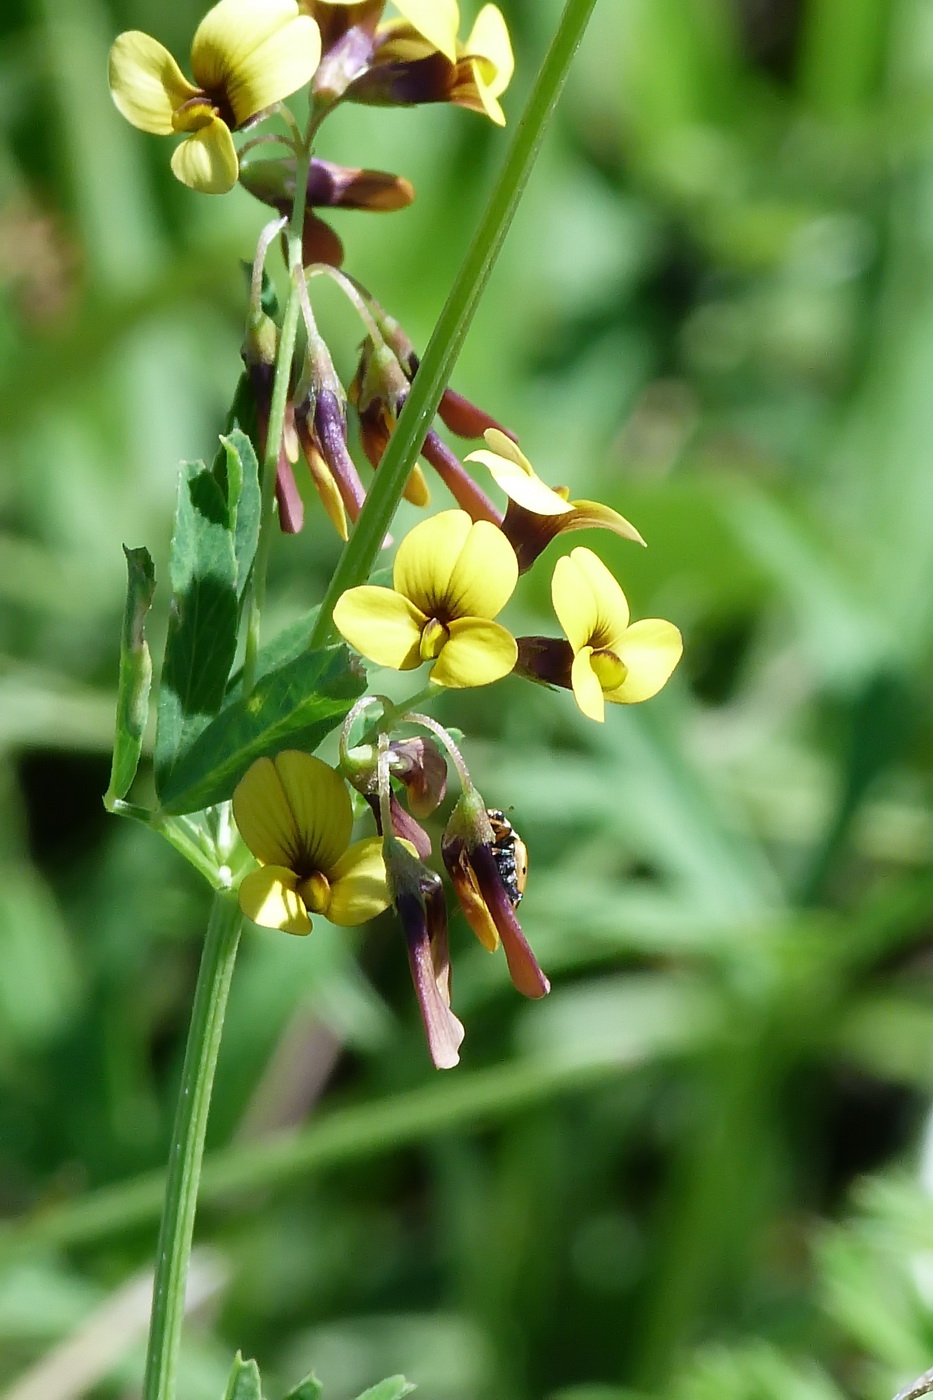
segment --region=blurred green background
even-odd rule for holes
[[[248,930],[237,971],[210,1132],[220,1163],[205,1184],[182,1395],[218,1398],[234,1347],[259,1356],[271,1400],[313,1365],[336,1400],[401,1369],[429,1400],[619,1400],[636,1392],[687,1400],[883,1400],[933,1361],[933,955],[931,647],[933,632],[933,7],[930,0],[602,0],[454,382],[516,430],[543,477],[608,501],[640,525],[648,551],[602,535],[588,539],[624,581],[636,614],[672,617],[687,638],[683,668],[658,700],[590,725],[570,699],[511,682],[444,702],[488,802],[509,809],[532,854],[523,924],[556,988],[546,1003],[525,1004],[459,921],[454,923],[455,1006],[469,1029],[461,1069],[438,1077],[427,1060],[398,930],[387,917],[360,938],[321,923],[308,941]],[[163,1162],[206,909],[206,891],[156,836],[103,814],[123,584],[121,544],[149,546],[164,577],[177,460],[210,455],[237,375],[245,292],[237,260],[250,257],[265,213],[245,195],[194,197],[169,176],[169,145],[122,124],[105,90],[106,49],[121,28],[149,29],[183,58],[201,11],[191,0],[5,0],[0,17],[0,1203],[0,1386],[18,1400],[132,1396],[139,1384],[157,1186],[141,1176]],[[340,111],[324,130],[320,154],[404,173],[419,190],[414,207],[396,215],[336,215],[348,262],[423,348],[503,150],[504,137],[469,112]],[[318,599],[338,549],[310,498],[306,532],[277,545],[271,591],[281,622]],[[506,106],[513,117],[557,18],[557,0],[508,0],[520,69]],[[509,605],[514,631],[557,631],[547,601],[554,546]],[[342,372],[349,377],[358,329],[327,286],[318,303]]]

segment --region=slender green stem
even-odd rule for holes
[[[242,922],[235,894],[226,891],[215,894],[202,955],[187,1043],[167,1173],[157,1258],[143,1394],[143,1400],[174,1400],[192,1237],[209,1107],[228,994]]]
[[[371,571],[411,470],[431,423],[526,184],[577,47],[585,30],[596,0],[567,0],[556,32],[534,84],[486,208],[433,333],[406,402],[348,544],[341,557],[326,594],[311,640],[312,647],[323,645],[333,637],[332,611],[343,591],[364,582]]]
[[[261,634],[261,619],[274,523],[273,508],[280,450],[284,428],[292,366],[300,314],[299,282],[303,279],[302,237],[307,196],[307,182],[311,156],[311,119],[308,138],[296,160],[296,178],[294,198],[287,234],[288,259],[290,286],[277,351],[274,381],[262,469],[262,500],[260,529],[253,570],[243,669],[243,690],[248,694],[255,681]]]

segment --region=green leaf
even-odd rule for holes
[[[401,1374],[385,1379],[367,1390],[357,1397],[357,1400],[399,1400],[413,1392],[416,1388],[415,1384],[409,1383]]]
[[[312,633],[320,610],[319,606],[315,606],[290,623],[258,651],[256,674],[261,677],[308,652]],[[231,679],[227,694],[227,703],[240,698],[242,686],[242,669],[238,669]]]
[[[185,463],[181,472],[169,571],[173,593],[160,689],[155,758],[156,781],[159,792],[177,786],[171,778],[175,767],[221,707],[237,644],[237,565],[228,504],[214,475],[202,464]]]
[[[257,1363],[254,1359],[244,1360],[239,1350],[235,1356],[225,1393],[224,1400],[262,1400],[260,1375]]]
[[[234,550],[236,562],[236,584],[238,598],[242,601],[258,543],[261,513],[261,493],[258,461],[252,442],[240,428],[236,427],[227,435],[220,439],[225,456],[228,520],[234,535]]]
[[[285,1395],[284,1400],[318,1400],[323,1392],[323,1384],[312,1372]]]
[[[306,653],[263,676],[247,698],[232,702],[213,720],[174,768],[160,793],[164,811],[173,815],[192,812],[228,799],[240,778],[253,761],[291,746],[313,751],[342,719],[365,688],[365,680],[343,645]]]
[[[110,781],[105,801],[109,803],[126,795],[136,774],[148,712],[152,673],[152,660],[145,634],[145,621],[152,603],[155,587],[154,563],[146,548],[128,549],[124,546],[127,568],[127,590],[121,640],[114,747]]]

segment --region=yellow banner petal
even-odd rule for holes
[[[496,622],[477,618],[461,618],[449,624],[450,637],[441,652],[430,673],[430,679],[434,683],[453,688],[466,688],[489,684],[511,673],[517,659],[517,645],[511,634]]]
[[[459,11],[456,0],[395,0],[396,7],[404,18],[440,52],[452,63],[457,59],[457,38],[459,27]]]
[[[352,830],[352,805],[346,784],[341,775],[319,758],[297,750],[285,750],[277,755],[273,761],[286,800],[293,815],[299,846],[296,868],[304,875],[317,870],[329,876],[332,868],[347,849]]]
[[[265,865],[283,866],[292,869],[298,858],[300,845],[297,821],[274,763],[270,758],[264,757],[257,760],[251,765],[235,789],[233,797],[233,815],[242,838],[253,855]]]
[[[671,623],[661,619],[645,619],[631,625],[615,649],[627,669],[626,679],[618,688],[605,692],[605,699],[615,703],[639,703],[657,694],[670,677],[682,655],[683,645],[680,631]]]
[[[377,664],[403,671],[413,669],[422,664],[419,649],[422,628],[428,619],[408,598],[390,589],[369,585],[349,589],[338,601],[334,610],[334,623],[346,641],[364,656]]]
[[[397,551],[393,574],[394,589],[410,600],[426,617],[434,616],[446,597],[453,565],[469,535],[473,523],[465,511],[452,510],[442,512],[415,526],[403,539]]]
[[[552,599],[556,614],[575,652],[586,645],[618,652],[617,640],[624,634],[629,618],[628,604],[620,586],[601,560],[590,550],[579,547],[557,562],[552,580]]]
[[[511,439],[497,429],[487,429],[484,435],[489,449],[480,449],[469,454],[464,460],[480,462],[489,469],[495,481],[510,498],[527,510],[539,515],[555,515],[571,513],[573,507],[539,478],[530,462]]]
[[[222,0],[207,13],[196,31],[192,47],[192,70],[197,81],[209,92],[223,94],[232,109],[237,125],[286,97],[311,80],[320,60],[321,46],[320,33],[312,18],[300,14],[296,0]]]
[[[344,854],[331,873],[331,899],[325,916],[333,923],[347,927],[353,927],[369,921],[387,908],[390,902],[381,839],[371,838],[354,843]]]
[[[275,929],[295,935],[307,935],[311,930],[311,923],[304,905],[296,891],[296,876],[289,870],[270,865],[251,872],[244,877],[239,889],[239,901],[242,912],[261,927]]]
[[[592,648],[586,645],[575,655],[572,667],[571,677],[574,696],[580,709],[584,715],[598,722],[604,722],[605,716],[604,696],[600,682],[592,667]]]
[[[500,529],[488,520],[474,523],[451,569],[447,592],[448,616],[493,619],[502,609],[513,593],[518,580],[518,561],[512,546]]]
[[[172,154],[171,167],[177,179],[190,188],[206,194],[223,194],[229,192],[236,184],[238,172],[238,158],[229,128],[221,119],[215,117],[205,126],[183,141]]]
[[[139,31],[129,31],[121,34],[111,48],[109,60],[109,83],[113,101],[123,116],[139,129],[156,135],[170,135],[174,130],[172,118],[175,109],[198,94],[198,89],[187,81],[174,58],[163,45],[147,34]]]

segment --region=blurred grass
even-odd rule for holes
[[[638,1391],[683,1400],[883,1400],[933,1361],[930,1095],[933,1089],[930,679],[933,635],[933,25],[923,0],[603,0],[454,381],[516,430],[544,477],[608,501],[636,521],[651,547],[593,541],[630,591],[635,614],[674,617],[688,640],[682,675],[656,703],[588,726],[569,701],[518,684],[446,700],[488,801],[509,808],[532,853],[524,924],[556,986],[549,1003],[520,1006],[501,970],[455,926],[456,1001],[469,1027],[463,1072],[437,1081],[428,1069],[398,934],[386,920],[360,939],[331,929],[306,942],[252,934],[238,967],[211,1131],[215,1178],[200,1232],[222,1259],[230,1281],[189,1337],[185,1396],[219,1396],[234,1346],[259,1353],[272,1399],[313,1364],[338,1400],[389,1371],[406,1371],[433,1400],[622,1400]],[[0,1384],[9,1385],[150,1261],[154,1240],[151,1174],[162,1166],[206,896],[171,850],[102,814],[122,590],[121,543],[149,545],[163,574],[177,459],[208,454],[237,373],[243,293],[236,259],[248,257],[264,214],[243,195],[197,200],[170,180],[165,144],[130,131],[112,111],[102,75],[112,34],[140,26],[184,54],[197,6],[15,0],[0,13],[0,939],[0,1201],[22,1225],[0,1233]],[[503,146],[493,131],[461,111],[340,112],[322,153],[413,178],[419,199],[394,216],[337,215],[351,268],[424,346]],[[308,530],[277,548],[272,589],[283,622],[316,601],[338,552],[310,501]],[[556,0],[510,0],[520,64],[512,113],[550,34]],[[516,631],[550,630],[547,559],[510,607]],[[119,1228],[65,1228],[137,1192],[149,1203]],[[357,334],[325,291],[321,313],[347,375]],[[131,1394],[141,1363],[133,1343],[95,1394]]]

